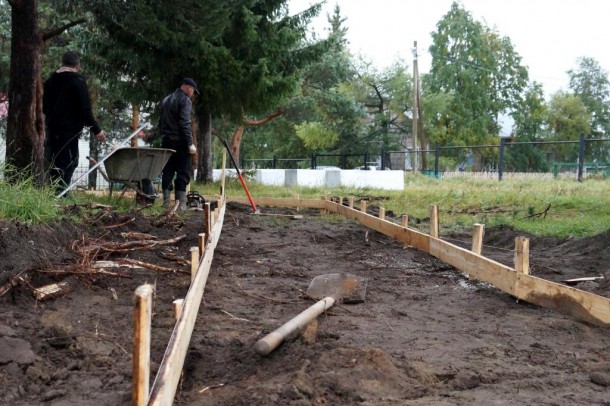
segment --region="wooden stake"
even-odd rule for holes
[[[430,236],[436,238],[438,238],[439,234],[438,211],[438,206],[436,205],[431,205],[430,208]]]
[[[481,256],[482,250],[484,231],[485,227],[484,224],[474,224],[473,226],[472,247],[471,251]]]
[[[143,406],[148,403],[150,371],[150,354],[153,289],[152,285],[146,284],[138,287],[135,292],[134,322],[133,353],[132,396],[132,405],[137,406]]]
[[[354,207],[354,197],[349,197],[348,200],[348,207],[351,209],[355,208]]]
[[[211,216],[211,206],[209,202],[206,202],[205,205],[204,215],[205,221],[205,233],[208,238],[212,227]]]
[[[199,248],[197,247],[192,247],[190,248],[191,256],[191,282],[193,281],[196,275],[199,265],[199,259],[200,257],[199,252]]]
[[[379,219],[381,220],[385,220],[385,209],[384,207],[380,207],[379,210]]]
[[[524,237],[515,237],[515,255],[514,253],[515,270],[516,272],[524,274],[529,275],[529,239]]]
[[[200,233],[198,236],[199,249],[200,259],[204,254],[205,248],[206,234],[204,233]]]
[[[324,208],[323,207],[320,211],[320,214],[323,215],[327,214],[327,210]],[[326,196],[320,196],[321,200],[326,201]]]
[[[365,200],[361,200],[360,203],[360,211],[364,213],[366,213],[367,209],[367,201]]]
[[[182,311],[182,307],[184,302],[184,299],[177,299],[173,301],[173,309],[174,317],[177,321],[180,317],[180,315]]]
[[[300,200],[300,195],[298,194],[294,194],[293,198],[297,200],[297,201]],[[300,204],[298,202],[296,208],[297,212],[301,210]]]
[[[221,181],[221,186],[220,191],[221,201],[224,197],[225,195],[225,181],[226,169],[225,171],[226,165],[226,156],[227,152],[225,148],[223,148],[222,151],[222,160]]]
[[[409,217],[408,214],[403,214],[401,217],[401,224],[404,228],[408,228]]]
[[[338,202],[337,202],[341,207],[343,204],[343,198],[341,195],[339,198],[338,196]]]

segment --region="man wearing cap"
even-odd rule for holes
[[[105,141],[106,133],[100,127],[93,115],[89,95],[86,79],[79,73],[80,67],[80,58],[76,52],[67,52],[62,55],[61,67],[44,82],[43,105],[43,112],[45,116],[46,132],[46,157],[50,162],[50,181],[60,191],[70,185],[73,174],[78,164],[79,155],[78,142],[84,127],[90,127],[91,131],[99,141]]]
[[[187,206],[186,189],[190,181],[191,155],[196,155],[196,148],[193,144],[191,121],[192,101],[194,94],[200,94],[195,81],[191,78],[184,78],[179,88],[163,99],[160,109],[159,129],[162,139],[162,147],[172,149],[176,151],[169,159],[162,172],[162,181],[163,203],[165,207],[169,209],[171,189],[175,189],[175,198],[179,203],[179,210],[186,210]]]

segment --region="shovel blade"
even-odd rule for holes
[[[340,303],[357,303],[364,302],[366,293],[367,282],[366,279],[356,275],[345,273],[332,273],[317,276],[311,282],[306,293],[310,296],[318,300],[322,298],[330,296]]]

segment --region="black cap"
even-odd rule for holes
[[[181,83],[182,84],[184,85],[185,84],[193,87],[195,91],[195,93],[199,95],[200,93],[197,88],[197,85],[195,81],[191,78],[184,78]]]

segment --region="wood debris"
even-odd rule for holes
[[[174,244],[187,237],[185,235],[181,235],[174,238],[166,240],[136,240],[120,243],[114,242],[98,243],[94,243],[75,249],[82,254],[89,252],[106,252],[113,253],[126,252],[151,249],[157,246]]]
[[[137,232],[123,232],[119,234],[124,238],[128,239],[131,238],[141,240],[156,240],[157,238],[156,236],[149,234]]]

